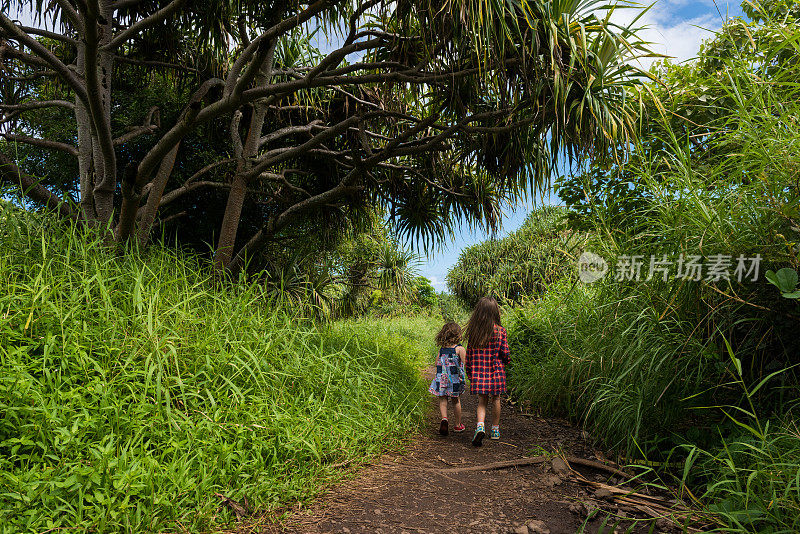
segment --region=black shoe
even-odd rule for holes
[[[449,434],[448,427],[448,420],[446,419],[442,419],[440,426],[439,432],[441,436],[446,436]]]
[[[474,446],[478,447],[482,446],[482,442],[485,436],[485,431],[483,430],[476,430],[475,434],[473,438],[472,443]]]

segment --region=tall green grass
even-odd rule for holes
[[[745,406],[720,406],[728,419],[735,424],[738,430],[730,436],[719,436],[721,444],[710,451],[691,445],[683,445],[686,460],[680,479],[681,490],[686,493],[699,505],[716,515],[725,532],[738,533],[762,532],[777,533],[792,533],[800,531],[800,430],[792,417],[786,414],[774,420],[762,420],[757,411],[755,400],[758,390],[767,385],[771,377],[785,374],[785,370],[776,371],[757,384],[750,386],[744,381],[741,360],[735,356],[730,345],[725,343],[734,369],[731,383],[738,385],[747,401]],[[692,495],[691,487],[698,489],[699,496]]]
[[[742,433],[724,438],[720,447],[708,450],[690,445],[682,448],[688,459],[683,471],[684,477],[679,480],[688,501],[691,489],[694,504],[716,516],[719,531],[729,533],[795,533],[800,531],[800,433],[795,422],[790,419],[766,425],[760,437],[749,433]]]
[[[5,531],[40,531],[65,528],[100,531],[211,531],[233,519],[218,495],[249,503],[252,510],[262,511],[315,494],[320,482],[336,473],[332,464],[364,458],[398,442],[405,428],[421,419],[425,391],[417,370],[431,349],[432,326],[428,320],[339,322],[319,329],[268,298],[260,286],[235,281],[215,288],[211,277],[195,258],[166,248],[114,253],[100,238],[6,206],[0,206],[0,470],[0,523]]]
[[[513,311],[508,322],[509,340],[513,356],[509,371],[509,380],[515,396],[528,402],[538,411],[563,415],[578,421],[608,447],[628,455],[655,454],[674,434],[676,427],[687,423],[687,410],[693,406],[681,400],[702,389],[714,372],[714,356],[699,340],[692,338],[691,325],[678,321],[660,319],[656,311],[637,302],[604,302],[598,289],[590,286],[561,284],[552,288],[537,305]]]
[[[512,353],[509,382],[515,396],[543,412],[567,415],[586,426],[597,442],[615,450],[623,460],[647,460],[661,466],[660,474],[683,486],[683,497],[715,516],[722,532],[797,532],[800,527],[800,435],[794,422],[800,392],[798,320],[800,309],[796,300],[785,297],[763,277],[766,269],[800,269],[800,190],[797,179],[800,166],[798,59],[800,36],[795,22],[758,31],[761,40],[768,33],[775,48],[758,50],[767,68],[756,71],[759,58],[732,56],[718,62],[719,71],[703,74],[703,87],[678,85],[678,89],[719,95],[711,105],[693,104],[699,116],[716,116],[689,138],[685,122],[676,127],[669,120],[651,129],[623,169],[609,175],[631,189],[618,198],[629,211],[605,199],[589,199],[580,215],[591,231],[585,248],[605,258],[614,269],[618,257],[639,255],[645,259],[644,275],[650,256],[699,255],[703,263],[718,254],[749,257],[761,256],[760,274],[755,281],[662,279],[616,280],[613,274],[590,285],[562,281],[549,287],[541,300],[513,311],[507,322]],[[682,81],[699,79],[697,72],[681,71]],[[678,462],[684,466],[678,472],[668,470]]]

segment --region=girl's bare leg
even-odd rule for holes
[[[447,397],[442,395],[439,399],[439,406],[441,414],[441,418],[443,419],[447,419]]]
[[[499,426],[500,420],[501,408],[500,395],[492,395],[492,426]]]
[[[478,394],[477,419],[477,424],[484,423],[487,405],[488,395],[484,394]]]
[[[454,422],[455,426],[460,426],[462,421],[461,422],[462,416],[462,409],[459,397],[452,397],[452,401],[454,412]]]

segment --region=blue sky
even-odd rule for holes
[[[680,62],[691,60],[697,53],[703,40],[709,38],[712,32],[719,29],[726,17],[742,16],[739,2],[715,2],[708,0],[660,0],[655,2],[639,21],[638,26],[644,26],[642,37],[652,43],[651,47],[657,52],[673,57],[673,61]],[[420,273],[430,279],[437,290],[446,290],[445,279],[448,270],[455,264],[462,249],[491,237],[488,233],[471,231],[465,227],[455,233],[454,237],[442,244],[441,250],[434,252],[423,261],[419,269]],[[534,200],[530,199],[506,210],[498,237],[518,228],[534,206]],[[627,23],[637,15],[636,10],[625,10],[617,13],[614,18],[619,23]],[[544,199],[545,203],[558,203],[559,199],[554,195],[549,195]],[[537,199],[538,205],[542,203],[542,199]]]

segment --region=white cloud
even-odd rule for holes
[[[683,62],[696,56],[703,41],[712,37],[713,32],[720,29],[726,15],[724,2],[719,4],[719,10],[713,2],[702,1],[692,5],[693,16],[687,17],[681,14],[689,4],[684,0],[658,0],[633,26],[643,28],[639,34],[641,38],[651,43],[650,47],[656,52],[673,57],[672,62]],[[628,24],[638,15],[639,9],[621,9],[614,12],[612,19],[619,24]],[[642,58],[641,63],[646,67],[659,58]]]
[[[446,288],[446,283],[438,278],[437,276],[427,276],[427,277],[430,281],[432,286],[438,291],[444,291]]]

